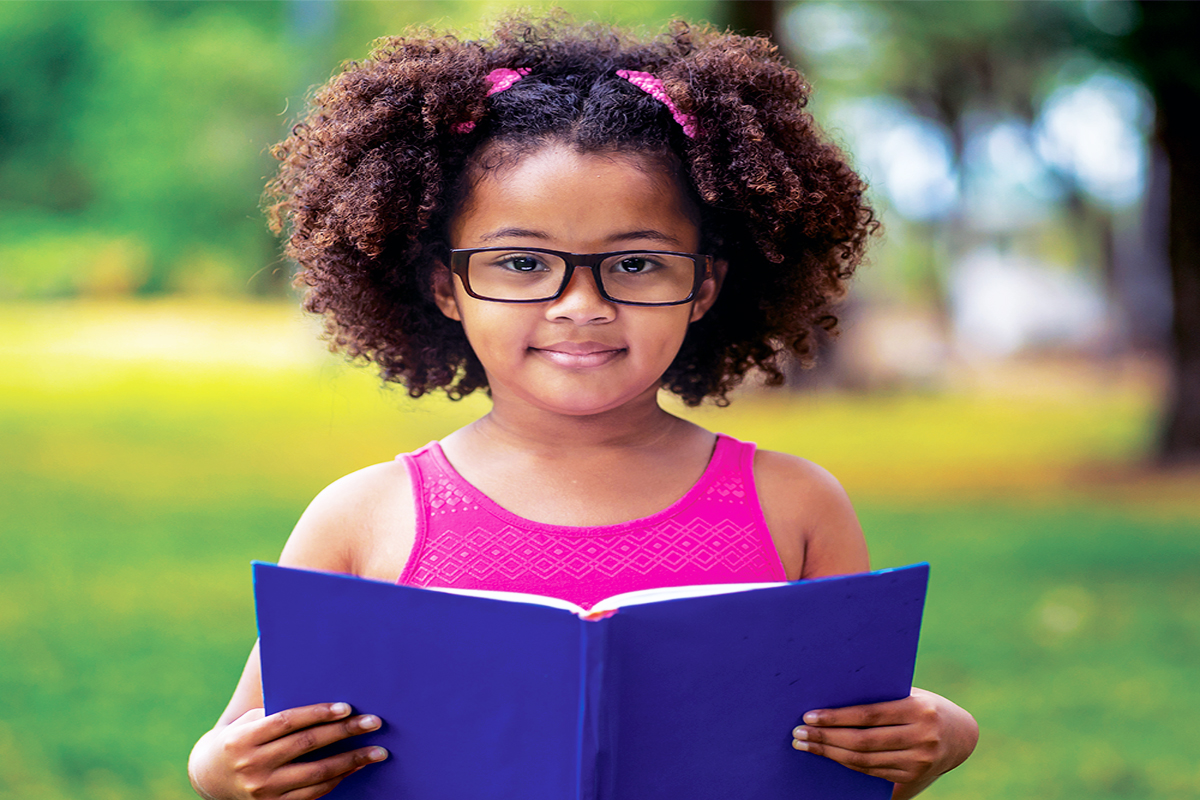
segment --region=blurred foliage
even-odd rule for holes
[[[971,325],[959,325],[968,307],[976,325],[1004,300],[994,291],[975,307],[963,301],[972,269],[993,258],[996,274],[1014,282],[1024,260],[1089,278],[1076,282],[1078,298],[1090,284],[1104,325],[1092,325],[1092,351],[1140,349],[1170,353],[1174,378],[1168,391],[1156,456],[1162,465],[1200,465],[1200,217],[1193,199],[1200,190],[1195,107],[1200,100],[1200,5],[1146,0],[1090,0],[1040,3],[830,2],[813,1],[773,6],[784,10],[780,28],[836,105],[840,94],[861,98],[859,128],[869,131],[849,148],[861,158],[869,149],[893,150],[886,166],[868,164],[863,173],[878,186],[889,226],[901,228],[901,247],[882,258],[894,280],[885,294],[914,285],[940,312],[953,312],[960,345]],[[1008,307],[975,343],[992,348],[1003,342],[1002,326],[1051,294],[1045,283],[1017,307]],[[886,114],[908,116],[908,135],[926,143],[897,156],[898,138],[885,134],[872,149],[862,141],[883,127]],[[1082,315],[1061,330],[1062,343],[1090,325]],[[1048,303],[1050,325],[1065,320],[1068,302]]]
[[[347,472],[441,437],[487,409],[482,396],[455,405],[435,396],[413,401],[327,355],[295,308],[277,303],[161,300],[4,305],[0,324],[0,596],[0,800],[177,800],[192,796],[185,775],[186,754],[225,704],[254,637],[248,561],[274,559],[305,504],[325,484]],[[1153,415],[1152,391],[1117,376],[1073,380],[1061,367],[1003,398],[964,390],[930,397],[817,395],[786,403],[776,394],[743,393],[730,408],[694,410],[695,419],[773,448],[813,457],[840,475],[858,504],[877,568],[928,559],[934,569],[916,680],[971,708],[985,731],[976,756],[929,791],[930,800],[1194,798],[1200,689],[1191,676],[1200,653],[1200,599],[1193,588],[1200,557],[1195,485],[1081,483],[1080,466],[1121,465],[1141,448]],[[1126,737],[1132,720],[1148,721]]]
[[[271,244],[258,217],[256,201],[270,164],[264,148],[282,129],[278,113],[292,86],[281,20],[286,9],[278,4],[158,3],[6,3],[0,6],[0,85],[0,231],[6,294],[153,291],[181,288],[180,275],[216,291],[242,290],[253,272],[272,262]],[[252,288],[271,282],[269,271]]]
[[[946,104],[995,104],[1032,116],[1030,88],[1042,75],[1044,55],[1059,53],[1073,45],[1070,29],[1087,24],[1079,4],[1056,2],[1030,4],[987,1],[969,3],[881,3],[877,2],[813,3],[800,14],[801,28],[792,31],[803,66],[819,75],[821,90],[894,93],[917,102],[930,117],[957,116],[932,98],[941,98],[945,86],[954,86],[953,97],[944,97]],[[867,53],[849,46],[837,47],[821,39],[825,25],[809,30],[803,27],[804,21],[843,26],[843,36],[862,37],[862,43],[871,45]],[[820,16],[812,17],[812,5]]]
[[[1098,73],[1110,72],[1140,89],[1136,66],[1122,42],[1138,21],[1136,6],[1126,1],[1018,3],[990,0],[967,3],[811,1],[781,5],[780,36],[817,87],[813,101],[820,118],[836,121],[847,100],[862,99],[888,104],[934,126],[937,135],[946,137],[957,201],[924,217],[889,214],[888,196],[877,184],[871,193],[902,241],[897,251],[888,250],[883,262],[904,272],[925,269],[924,283],[907,279],[888,290],[921,289],[945,293],[938,285],[955,259],[984,242],[999,242],[1006,251],[1025,251],[1067,268],[1109,269],[1113,213],[1135,220],[1142,211],[1136,202],[1114,204],[1090,195],[1079,175],[1045,159],[1035,148],[1011,156],[1037,160],[1041,186],[1023,186],[999,219],[982,211],[998,188],[992,171],[1008,172],[1008,181],[1022,182],[1031,165],[1016,163],[989,165],[979,152],[988,133],[1008,122],[1030,148],[1045,101],[1055,92]],[[1119,28],[1102,29],[1100,5],[1131,17]],[[1130,118],[1127,123],[1144,131],[1149,120]],[[909,243],[916,245],[919,255],[903,252]],[[851,140],[851,159],[861,155]]]

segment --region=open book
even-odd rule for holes
[[[400,800],[792,800],[888,800],[892,785],[791,747],[790,732],[807,710],[897,699],[909,694],[929,565],[783,584],[716,585],[634,592],[585,611],[562,601],[521,595],[422,589],[255,562],[254,570],[266,713],[311,703],[343,701],[385,720],[380,730],[350,739],[343,748],[380,744],[392,757],[346,778],[329,797]]]

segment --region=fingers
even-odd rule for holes
[[[256,726],[250,742],[259,745],[280,739],[296,731],[346,718],[351,714],[352,708],[346,703],[325,703],[288,709],[263,718],[261,725]]]
[[[943,771],[944,731],[937,709],[936,696],[914,689],[910,696],[901,700],[832,709],[820,709],[807,712],[803,718],[804,724],[793,729],[793,748],[830,758],[850,768],[898,783],[906,783],[923,779]]]
[[[379,729],[383,722],[375,715],[363,715],[298,730],[262,746],[264,751],[270,759],[279,764],[285,763],[344,739]]]
[[[863,729],[857,728],[823,728],[799,726],[792,731],[795,747],[802,750],[809,749],[797,745],[808,744],[823,744],[841,748],[864,752],[878,752],[902,750],[921,745],[920,732],[909,726],[889,726]]]
[[[275,777],[281,785],[296,787],[279,795],[287,800],[311,800],[322,796],[333,790],[344,778],[370,764],[380,762],[388,757],[387,751],[381,747],[369,747],[329,757],[316,762],[292,764],[280,770]]]
[[[205,797],[311,800],[326,794],[348,775],[371,764],[390,757],[385,749],[377,746],[363,747],[344,753],[337,753],[309,762],[296,760],[304,755],[353,736],[380,729],[383,723],[375,715],[354,715],[347,703],[324,703],[290,709],[266,716],[262,708],[251,708],[231,723],[213,730],[206,746],[196,760],[201,763],[196,774],[203,775],[204,791],[197,787]]]
[[[807,712],[802,720],[809,726],[836,727],[856,727],[860,728],[913,723],[920,718],[936,714],[936,708],[922,695],[914,694],[900,700],[832,709],[820,709]]]
[[[906,783],[927,772],[933,760],[915,757],[912,751],[901,750],[870,751],[866,752],[839,747],[831,744],[802,740],[794,740],[793,745],[797,749],[817,755],[829,758],[854,770],[885,779],[895,783]]]

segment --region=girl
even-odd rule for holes
[[[779,357],[788,352],[809,361],[815,329],[834,325],[831,307],[860,259],[866,238],[876,225],[860,181],[803,111],[808,88],[768,41],[674,26],[667,36],[641,43],[612,30],[512,20],[484,43],[432,37],[385,39],[369,60],[351,65],[316,95],[312,113],[275,152],[283,166],[271,186],[273,227],[289,226],[288,254],[300,264],[307,310],[325,315],[334,346],[379,365],[384,380],[401,382],[414,397],[439,388],[455,399],[484,388],[493,402],[489,414],[435,444],[349,475],[324,490],[305,512],[283,550],[279,563],[418,585],[522,590],[560,596],[586,606],[607,595],[650,586],[810,578],[868,570],[865,540],[847,497],[832,476],[806,461],[711,433],[662,410],[657,395],[665,388],[693,406],[710,397],[719,403],[752,367],[780,383]],[[319,798],[348,774],[387,757],[381,748],[362,748],[310,762],[304,754],[379,726],[382,720],[334,701],[263,716],[257,650],[253,651],[226,711],[194,748],[188,771],[204,798]],[[970,715],[944,698],[915,688],[903,701],[810,712],[792,733],[795,747],[896,782],[894,798],[909,798],[971,754],[978,731]]]

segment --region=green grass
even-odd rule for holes
[[[329,480],[442,435],[487,409],[482,398],[455,405],[432,397],[416,403],[326,356],[296,313],[276,305],[65,305],[5,307],[0,322],[0,800],[162,799],[190,797],[184,770],[188,750],[224,706],[254,635],[248,561],[274,558],[306,502]],[[731,408],[690,412],[706,425],[815,459],[841,476],[857,500],[877,567],[929,560],[933,571],[917,683],[948,695],[975,713],[984,731],[977,755],[926,793],[930,798],[1195,798],[1199,793],[1200,712],[1200,513],[1196,481],[1080,480],[1081,475],[1118,473],[1148,441],[1154,416],[1146,393],[1117,387],[1089,396],[1050,393],[738,398]]]

